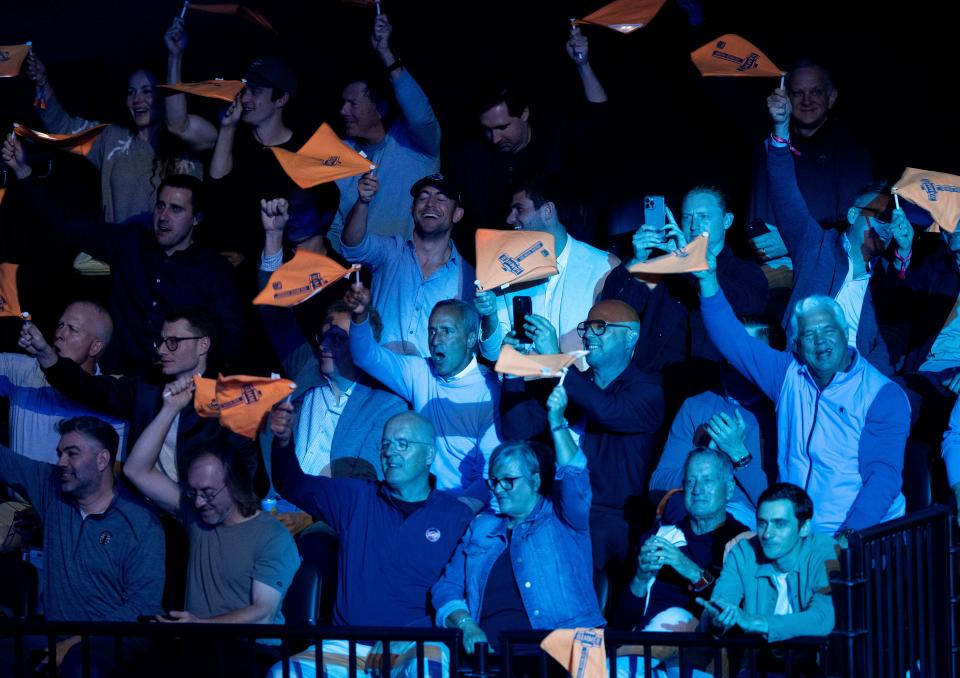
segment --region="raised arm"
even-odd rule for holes
[[[169,93],[165,99],[166,124],[168,131],[180,138],[193,150],[206,150],[214,147],[218,136],[216,127],[204,118],[188,113],[186,93]],[[176,84],[182,82],[182,59],[188,43],[183,19],[176,17],[164,37],[168,51],[167,84]]]
[[[180,486],[155,467],[165,438],[180,411],[192,403],[194,386],[191,376],[184,376],[166,386],[161,410],[140,436],[129,453],[123,467],[124,473],[137,489],[152,501],[164,509],[172,513],[178,512],[181,502]]]
[[[384,67],[389,69],[389,75],[397,102],[403,115],[403,121],[413,140],[421,152],[432,157],[440,157],[440,128],[439,123],[426,95],[404,66],[395,56],[391,47],[392,26],[386,14],[380,14],[375,20],[371,43],[383,63]]]
[[[404,399],[412,403],[414,398],[413,384],[430,376],[424,360],[418,357],[408,356],[401,356],[380,346],[375,340],[368,319],[368,311],[371,301],[370,292],[361,284],[354,284],[344,297],[344,301],[352,309],[351,328],[349,335],[350,350],[355,364]]]
[[[366,236],[368,226],[369,206],[379,187],[379,183],[375,174],[367,173],[358,181],[358,198],[348,214],[346,223],[341,236],[342,245],[348,247],[357,247],[363,242]]]
[[[722,355],[742,374],[753,382],[767,397],[776,402],[787,369],[792,359],[789,354],[775,350],[750,336],[735,316],[718,283],[716,273],[716,261],[709,256],[710,270],[696,273],[700,281],[701,312],[708,335]]]
[[[576,64],[586,100],[591,103],[605,103],[608,99],[606,92],[592,68],[589,61],[589,46],[588,39],[581,32],[579,26],[573,26],[568,40],[566,44],[566,51],[571,60]]]
[[[231,105],[226,109],[221,117],[220,125],[215,144],[209,172],[212,179],[221,179],[230,174],[233,168],[233,147],[237,125],[242,117],[243,111],[240,101],[242,90]]]
[[[38,112],[47,130],[54,133],[75,133],[93,126],[99,123],[76,116],[72,116],[64,110],[48,80],[45,65],[36,55],[35,51],[31,48],[27,61],[27,75],[33,81],[37,91],[37,103],[44,102]]]

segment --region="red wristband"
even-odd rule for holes
[[[786,146],[794,156],[799,157],[801,156],[801,152],[794,147],[790,142],[788,138],[787,139],[780,137],[773,133],[771,133],[771,139],[775,142]]]

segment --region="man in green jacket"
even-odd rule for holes
[[[812,500],[799,486],[779,482],[763,492],[758,501],[756,536],[738,542],[729,553],[710,600],[701,602],[708,611],[712,625],[726,631],[736,626],[748,633],[763,634],[770,643],[800,636],[826,636],[833,630],[835,619],[830,589],[830,572],[839,569],[838,544],[831,536],[811,533]]]

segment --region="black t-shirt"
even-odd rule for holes
[[[305,192],[312,200],[315,217],[321,221],[324,233],[335,215],[339,202],[339,190],[334,182],[329,182],[306,190],[298,187],[286,174],[271,150],[258,142],[249,126],[240,126],[234,139],[232,172],[221,179],[210,181],[212,199],[209,203],[208,216],[200,237],[219,251],[238,251],[246,257],[245,264],[255,270],[258,265],[264,242],[262,223],[260,217],[260,199],[285,198],[292,203]],[[275,147],[294,152],[302,147],[309,138],[308,134],[294,131],[290,140]]]
[[[479,624],[493,647],[497,646],[500,632],[510,630],[528,630],[532,628],[525,609],[511,564],[509,544],[507,548],[494,564],[489,575],[483,597],[483,603],[480,615]]]
[[[709,599],[712,587],[696,592],[690,590],[691,582],[681,576],[669,566],[665,566],[658,573],[650,594],[650,602],[644,615],[645,599],[634,596],[628,587],[621,596],[613,624],[615,628],[643,629],[653,617],[670,607],[679,607],[687,610],[698,618],[703,609],[695,602],[696,596]],[[687,516],[676,526],[684,533],[687,543],[679,550],[715,579],[719,577],[722,567],[725,547],[728,542],[749,529],[727,513],[725,522],[714,531],[700,535],[693,533]],[[656,532],[651,532],[640,540],[641,545]]]

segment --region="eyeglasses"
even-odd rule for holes
[[[602,336],[609,327],[616,327],[630,329],[628,325],[613,323],[608,323],[602,320],[588,320],[578,324],[577,328],[577,333],[582,339],[587,335],[588,329],[595,336]]]
[[[499,478],[493,477],[488,478],[486,482],[491,491],[496,491],[498,486],[504,491],[508,492],[513,490],[516,481],[524,477],[525,476],[518,476],[516,477],[503,477]]]
[[[411,445],[433,445],[433,442],[417,441],[399,438],[392,440],[383,440],[381,444],[381,453],[385,454],[390,451],[391,445],[401,452],[405,452],[409,449]]]
[[[172,336],[170,337],[161,337],[160,339],[153,342],[154,347],[158,352],[161,345],[165,345],[169,352],[176,352],[182,341],[197,340],[204,338],[203,336],[187,337],[180,337]]]
[[[206,504],[212,504],[213,500],[226,488],[226,484],[218,490],[212,493],[209,489],[198,491],[194,489],[189,489],[184,492],[184,496],[191,502],[195,502],[198,496],[202,498]]]

